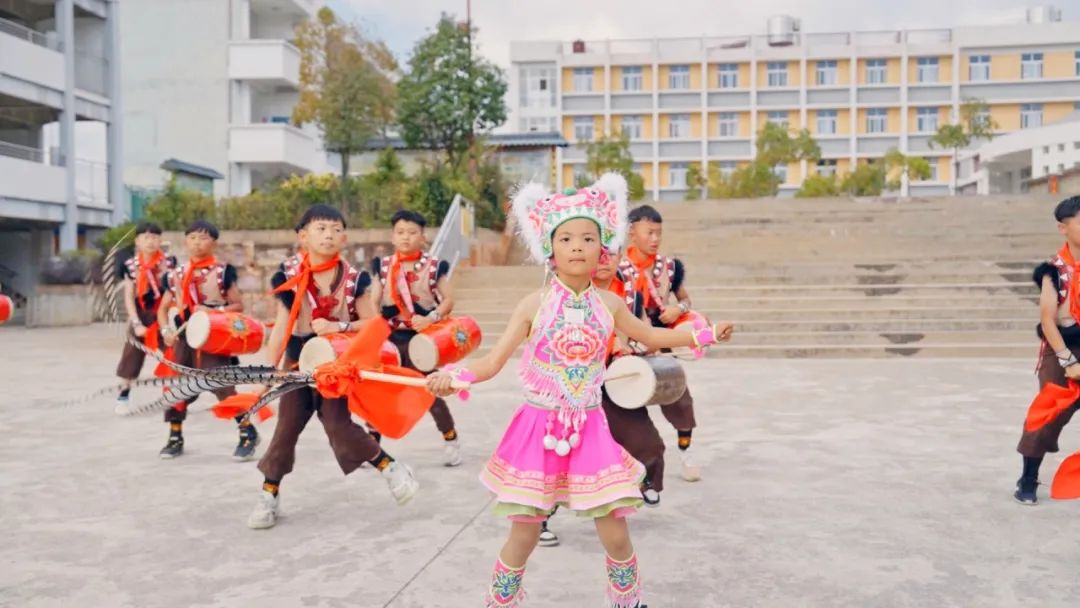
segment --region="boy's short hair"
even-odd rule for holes
[[[185,236],[197,232],[203,232],[209,235],[215,242],[220,236],[218,228],[212,223],[204,219],[197,219],[190,224],[184,232]]]
[[[660,224],[663,220],[661,215],[656,209],[649,205],[642,205],[631,210],[628,215],[628,221],[630,225],[640,221],[645,220]]]
[[[307,209],[295,227],[296,233],[305,228],[311,223],[318,220],[333,221],[340,222],[343,228],[347,228],[347,223],[342,213],[337,209],[325,204],[315,204]]]
[[[162,228],[156,223],[145,221],[140,221],[135,228],[135,235],[137,236],[146,233],[160,235],[163,233]]]
[[[1080,214],[1080,194],[1063,200],[1055,207],[1054,216],[1058,222],[1063,222]]]
[[[415,211],[403,209],[400,209],[394,213],[391,219],[391,227],[395,226],[399,221],[404,221],[416,224],[422,228],[426,227],[427,221],[422,214]]]

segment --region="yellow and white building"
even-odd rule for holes
[[[559,131],[572,144],[558,155],[560,186],[572,184],[575,173],[584,171],[584,143],[604,133],[626,133],[646,187],[657,201],[684,198],[686,173],[691,165],[714,164],[726,172],[752,160],[757,130],[770,121],[809,130],[820,144],[824,158],[817,164],[803,162],[776,168],[783,180],[781,193],[793,193],[806,176],[821,172],[844,173],[857,163],[880,157],[890,148],[929,158],[933,174],[928,181],[903,184],[903,194],[943,194],[951,191],[952,151],[931,148],[928,141],[939,126],[955,119],[965,98],[983,98],[1002,133],[1051,123],[1073,112],[1080,100],[1080,22],[1061,22],[1060,12],[1051,8],[1029,9],[1026,23],[931,30],[805,34],[793,17],[772,17],[765,35],[663,39],[554,42],[515,42],[511,44],[510,127],[519,131]]]

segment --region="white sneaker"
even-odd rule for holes
[[[382,471],[382,475],[386,480],[390,491],[398,505],[403,505],[410,501],[415,495],[419,488],[419,484],[414,475],[410,467],[397,461],[389,463],[386,469]]]
[[[118,416],[129,416],[132,412],[129,398],[124,397],[122,398],[117,398],[114,409],[114,413]]]
[[[697,464],[691,452],[691,448],[684,450],[678,450],[681,466],[680,476],[686,481],[691,482],[695,482],[701,480],[701,468]]]
[[[247,523],[248,527],[252,529],[267,529],[272,527],[276,524],[277,512],[279,505],[279,497],[263,489],[260,493],[259,498],[252,512],[249,516]]]
[[[445,441],[444,454],[444,464],[448,467],[455,467],[460,465],[463,461],[461,453],[461,448],[458,438],[450,441]]]
[[[660,493],[652,487],[647,487],[642,490],[642,496],[646,507],[655,508],[659,506],[660,502]]]

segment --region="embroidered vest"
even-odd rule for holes
[[[652,308],[658,307],[660,303],[666,302],[672,292],[675,273],[675,258],[664,256],[657,256],[655,263],[649,271],[650,284],[652,288],[650,296],[653,304]],[[625,301],[632,312],[635,308],[635,301],[637,296],[634,287],[639,271],[630,260],[624,258],[619,265],[619,271],[624,279]],[[647,311],[642,311],[643,318]]]
[[[414,304],[429,310],[436,308],[442,299],[437,289],[439,260],[424,252],[419,259],[413,262],[402,262],[402,269]],[[392,256],[380,257],[379,280],[382,287],[381,294],[380,309],[395,306],[388,285],[389,275],[392,262]],[[388,321],[393,329],[406,327],[405,323],[398,315]]]
[[[226,304],[224,280],[226,264],[218,261],[214,266],[197,270],[192,283],[192,288],[197,304],[212,306],[220,306]],[[169,285],[171,290],[178,301],[183,301],[180,291],[188,264],[184,264],[170,271]]]
[[[340,267],[342,272],[329,291],[324,291],[316,286],[319,293],[318,298],[310,291],[304,294],[294,293],[294,297],[303,297],[300,311],[293,329],[292,335],[301,337],[313,335],[314,331],[311,326],[312,318],[323,318],[335,322],[360,320],[356,307],[356,287],[360,272],[342,259]],[[285,264],[285,276],[290,279],[298,273],[299,262],[290,265],[288,259]]]

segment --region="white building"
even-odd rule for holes
[[[300,128],[290,125],[290,116],[299,94],[300,51],[291,43],[297,25],[311,18],[322,3],[317,0],[128,0],[121,15],[125,133],[125,182],[135,187],[160,187],[166,177],[160,163],[169,157],[211,168],[226,176],[216,184],[216,195],[244,194],[275,177],[329,170],[317,129],[310,125]]]
[[[124,214],[122,200],[118,66],[116,51],[118,2],[114,0],[0,0],[0,281],[6,294],[14,295],[19,303],[32,293],[41,260],[57,251],[70,250],[87,244],[87,232],[107,227]],[[105,137],[94,146],[76,136],[80,127],[93,123]],[[91,162],[84,157],[91,147],[106,149],[100,158]],[[49,145],[48,131],[58,129],[57,145]]]
[[[1029,182],[1062,175],[1070,171],[1080,169],[1080,101],[1077,110],[1060,121],[1035,128],[1021,130],[994,139],[973,150],[962,152],[959,161],[958,193],[966,194],[1015,194],[1027,191]]]
[[[771,17],[763,34],[715,37],[625,40],[527,41],[512,42],[509,99],[511,128],[521,131],[560,131],[572,145],[559,153],[559,182],[569,184],[584,167],[585,152],[580,144],[608,132],[628,135],[637,168],[655,199],[683,199],[689,167],[715,166],[722,172],[731,172],[753,159],[757,133],[766,122],[808,129],[822,147],[823,159],[815,166],[805,162],[776,167],[781,193],[792,193],[808,175],[849,172],[855,164],[882,157],[890,148],[929,159],[932,173],[928,181],[902,185],[904,194],[948,194],[952,180],[953,152],[930,147],[929,140],[940,125],[955,121],[964,98],[984,98],[1003,134],[1052,122],[1070,113],[1080,96],[1080,23],[1062,21],[1059,10],[1029,9],[1026,23],[928,30],[804,33],[795,18]]]

